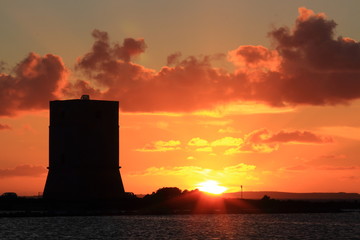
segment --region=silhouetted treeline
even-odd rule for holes
[[[295,213],[330,212],[340,212],[346,210],[360,210],[360,202],[356,200],[348,201],[324,201],[320,202],[316,201],[277,200],[265,195],[262,199],[255,200],[234,198],[224,198],[220,196],[206,194],[197,190],[190,191],[186,190],[182,191],[178,188],[174,187],[167,187],[156,190],[157,191],[140,198],[132,193],[127,193],[120,199],[113,200],[99,199],[68,200],[66,201],[49,201],[42,198],[18,197],[16,195],[0,196],[0,216],[47,216],[70,215],[108,215],[131,214],[174,214],[223,213]]]

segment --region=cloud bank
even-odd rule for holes
[[[45,168],[41,166],[24,165],[16,166],[16,167],[12,169],[0,169],[0,178],[15,177],[37,177],[47,172]]]
[[[182,144],[179,140],[157,141],[147,144],[142,148],[135,150],[141,152],[165,152],[179,150],[202,152],[212,153],[213,151],[224,150],[223,155],[231,155],[241,153],[270,153],[276,151],[283,144],[325,144],[332,143],[333,139],[332,137],[320,135],[309,131],[291,130],[282,130],[274,133],[264,128],[262,129],[258,129],[246,134],[242,137],[230,137],[232,136],[225,137],[211,141],[197,137],[190,139],[186,144]]]
[[[295,24],[292,28],[284,27],[274,28],[268,35],[273,44],[272,49],[261,46],[240,46],[236,49],[228,52],[228,60],[233,63],[236,69],[232,72],[212,66],[212,61],[222,56],[210,56],[181,58],[181,53],[172,54],[167,58],[168,65],[158,71],[133,63],[133,59],[145,51],[147,47],[144,39],[126,38],[122,44],[110,42],[108,33],[95,29],[92,34],[95,41],[90,51],[79,57],[75,65],[76,78],[69,79],[67,70],[59,56],[48,54],[42,57],[32,52],[15,67],[12,74],[0,73],[0,102],[0,115],[11,115],[21,110],[38,109],[47,108],[49,100],[60,98],[78,98],[83,94],[90,94],[92,98],[116,100],[120,101],[122,111],[133,112],[188,112],[213,108],[217,106],[240,102],[253,101],[277,107],[303,105],[323,105],[346,104],[360,97],[360,43],[347,37],[335,36],[336,23],[322,14],[317,14],[307,8],[300,8]]]

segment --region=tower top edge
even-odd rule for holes
[[[90,100],[74,99],[66,99],[64,100],[52,100],[49,102],[114,102],[119,103],[119,101],[105,100],[96,100],[92,99]]]
[[[96,100],[90,99],[90,96],[88,95],[82,95],[80,99],[74,99],[58,100],[53,100],[49,102],[116,102],[118,103],[119,101],[103,100]]]

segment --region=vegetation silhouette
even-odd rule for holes
[[[295,200],[282,200],[274,199],[266,195],[259,199],[224,198],[220,195],[213,195],[202,192],[198,190],[182,190],[176,187],[162,187],[152,194],[148,194],[141,198],[132,193],[126,193],[123,198],[115,200],[102,200],[86,199],[80,200],[76,199],[72,200],[50,200],[39,197],[19,197],[13,194],[7,194],[0,196],[0,217],[37,216],[63,216],[86,215],[111,215],[134,214],[224,214],[229,213],[233,214],[250,213],[308,213],[331,212],[354,211],[360,211],[360,202],[357,200],[327,200],[317,201]]]

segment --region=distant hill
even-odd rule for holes
[[[265,194],[271,198],[276,199],[281,199],[304,200],[360,200],[360,194],[356,193],[346,193],[342,192],[334,193],[292,193],[287,192],[265,191],[257,191],[259,192],[251,191],[243,191],[243,199],[261,199]],[[224,193],[223,196],[225,198],[241,198],[241,192],[235,192],[233,193]]]

